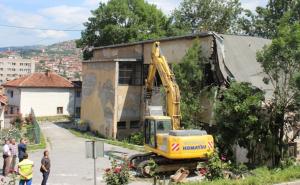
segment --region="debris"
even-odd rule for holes
[[[184,169],[185,168],[180,168],[174,175],[170,175],[172,176],[170,177],[172,181],[177,183],[186,182],[186,179],[189,174],[189,171]]]

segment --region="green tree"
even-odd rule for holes
[[[300,0],[269,0],[266,7],[257,7],[255,15],[251,11],[247,10],[244,17],[239,20],[240,26],[245,33],[251,35],[259,36],[267,38],[275,38],[277,35],[277,28],[280,24],[282,17],[289,11],[291,15],[289,22],[292,23],[300,21]]]
[[[92,11],[92,15],[84,25],[86,28],[81,34],[81,39],[77,40],[77,47],[96,46],[102,46],[137,41],[158,38],[166,35],[168,24],[166,16],[154,5],[148,3],[144,0],[111,0],[106,3],[100,3],[99,7],[96,10]],[[88,53],[84,52],[84,58],[92,57]]]
[[[176,34],[205,31],[214,31],[220,33],[231,33],[235,30],[237,23],[238,18],[242,11],[241,4],[238,0],[183,0],[183,1],[178,9],[176,9],[172,15],[173,29]]]
[[[203,63],[208,60],[202,56],[201,45],[197,39],[193,45],[187,52],[187,53],[179,64],[174,65],[174,73],[176,77],[176,80],[180,88],[181,96],[181,105],[182,121],[182,125],[186,128],[193,127],[197,127],[201,126],[200,115],[202,110],[201,105],[201,91],[203,88]]]
[[[232,82],[229,88],[219,92],[222,97],[217,103],[215,116],[217,131],[217,143],[220,148],[221,152],[226,154],[234,159],[232,147],[236,144],[247,149],[248,151],[248,157],[252,163],[257,159],[256,154],[257,146],[261,144],[260,142],[264,140],[266,130],[265,129],[264,123],[262,120],[262,103],[264,99],[264,93],[259,89],[254,87],[249,83],[242,83]]]
[[[277,37],[273,39],[271,45],[263,48],[263,50],[257,53],[257,59],[261,64],[267,76],[264,80],[265,83],[269,83],[273,86],[274,92],[269,108],[271,113],[269,121],[269,128],[273,136],[271,145],[273,145],[272,154],[273,154],[272,159],[274,165],[278,165],[285,151],[286,140],[283,140],[285,133],[285,129],[290,123],[286,115],[290,112],[299,111],[299,107],[296,107],[297,95],[299,95],[299,89],[297,88],[298,78],[296,74],[300,72],[300,24],[298,23],[291,24],[289,21],[291,15],[287,14],[282,20],[277,32]]]

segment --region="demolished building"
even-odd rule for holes
[[[81,116],[82,120],[88,122],[91,129],[106,137],[115,138],[123,138],[134,132],[140,131],[144,112],[144,83],[147,73],[148,66],[151,61],[151,48],[154,40],[149,40],[138,42],[93,48],[93,57],[89,60],[83,62],[83,72],[82,105]],[[256,60],[256,52],[272,41],[266,39],[247,36],[225,35],[218,35],[212,32],[208,32],[199,34],[159,39],[163,53],[169,64],[179,63],[185,55],[187,51],[193,44],[195,39],[199,39],[201,45],[202,53],[209,61],[206,66],[208,73],[204,76],[210,79],[210,83],[216,83],[219,85],[226,85],[232,80],[248,82],[265,91],[267,95],[271,93],[271,87],[263,83],[264,74],[260,65]],[[205,111],[204,122],[208,122],[211,117],[212,105],[209,101],[202,102]]]

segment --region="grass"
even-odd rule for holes
[[[46,147],[46,140],[42,132],[41,131],[40,138],[40,143],[38,144],[32,144],[28,145],[28,149],[29,151],[33,151],[43,149],[47,148]]]
[[[36,120],[39,122],[49,121],[50,122],[57,122],[63,120],[70,120],[70,116],[66,115],[61,115],[57,116],[46,116],[36,117]]]
[[[282,169],[269,170],[266,168],[258,168],[252,171],[253,175],[254,176],[249,176],[244,179],[234,180],[226,179],[222,179],[213,181],[193,182],[183,184],[185,185],[270,185],[276,183],[286,182],[293,181],[299,179],[300,179],[300,166],[295,166],[280,170]]]
[[[144,151],[143,147],[136,145],[134,145],[124,141],[120,141],[107,139],[102,138],[92,135],[92,133],[86,132],[81,132],[77,130],[71,128],[67,128],[72,134],[78,137],[80,137],[92,140],[103,140],[105,143],[113,145],[118,146],[125,148],[142,152],[144,152]]]

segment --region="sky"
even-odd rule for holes
[[[83,23],[87,21],[87,18],[91,15],[90,12],[98,7],[99,2],[106,2],[109,0],[0,0],[0,47],[35,45],[47,45],[67,40],[76,39],[80,38],[80,30],[84,29]],[[169,15],[175,8],[179,6],[181,0],[146,0],[150,3],[155,4],[164,12]],[[242,6],[247,9],[254,10],[256,6],[265,6],[268,0],[241,0]],[[6,27],[9,26],[25,27],[47,29],[43,30],[21,29],[13,27]],[[61,31],[63,30],[74,30],[72,31]]]

